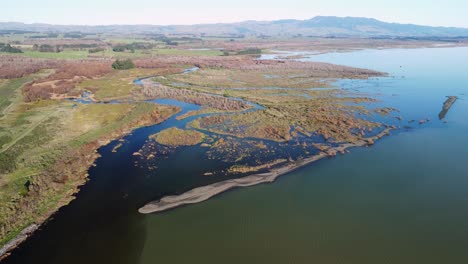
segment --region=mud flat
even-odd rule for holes
[[[456,101],[459,98],[456,96],[447,96],[447,100],[444,102],[442,110],[439,114],[439,120],[440,120],[444,119],[446,115],[450,109]]]
[[[365,138],[354,143],[348,143],[335,147],[331,148],[326,151],[302,160],[294,162],[269,172],[251,175],[237,179],[233,179],[224,181],[201,187],[196,188],[182,194],[173,196],[168,196],[164,197],[159,200],[150,202],[138,210],[140,213],[145,214],[160,212],[175,208],[179,206],[198,203],[205,201],[216,195],[231,189],[239,187],[246,187],[264,183],[270,183],[274,181],[280,176],[288,173],[308,164],[330,156],[334,156],[333,153],[342,152],[349,148],[356,147],[360,147],[374,144],[375,141],[385,136],[390,134],[390,130],[395,129],[391,127],[384,130],[374,137]]]

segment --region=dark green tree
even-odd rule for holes
[[[135,66],[133,62],[130,59],[122,60],[117,59],[112,65],[113,70],[114,69],[121,70],[131,69],[136,67]]]
[[[6,44],[6,45],[2,43],[0,43],[0,50],[1,52],[16,53],[21,53],[24,52],[20,49],[15,47],[13,47],[9,44]]]

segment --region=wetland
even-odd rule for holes
[[[429,259],[422,252],[441,245],[437,241],[438,232],[434,231],[422,242],[423,235],[440,223],[438,231],[450,234],[456,208],[465,208],[463,193],[466,150],[456,146],[446,137],[453,137],[465,143],[466,121],[459,115],[466,107],[464,100],[467,81],[461,70],[466,69],[467,49],[454,48],[362,50],[350,52],[302,52],[257,56],[244,55],[226,56],[189,53],[205,51],[194,48],[187,49],[189,55],[171,54],[134,57],[135,69],[111,70],[112,58],[93,56],[82,61],[3,55],[0,70],[14,64],[16,71],[2,71],[1,92],[9,96],[9,101],[0,101],[2,125],[0,129],[2,172],[0,180],[2,205],[0,209],[2,243],[9,250],[20,244],[4,262],[9,263],[82,263],[92,258],[94,262],[115,263],[132,263],[177,262],[214,263],[222,256],[232,256],[225,262],[254,261],[279,264],[293,258],[296,263],[309,263],[314,260],[329,264],[346,257],[352,263],[374,263],[382,258],[390,244],[413,239],[420,243],[415,251],[403,251],[405,243],[400,243],[404,258],[390,254],[392,260],[402,263],[409,259],[434,263],[443,258],[459,260],[466,256],[457,245],[442,248],[439,255]],[[457,192],[441,194],[429,183],[442,184],[437,165],[453,168],[445,187],[455,188]],[[435,198],[456,203],[446,208],[447,217],[436,216],[437,203],[427,204]],[[426,222],[417,229],[409,230],[418,221],[422,206],[425,217],[436,217],[436,222]],[[447,159],[436,154],[449,146],[458,151],[455,160]],[[418,154],[413,163],[395,157],[403,152]],[[388,185],[375,202],[370,198],[384,181]],[[388,240],[390,219],[397,219],[393,241]],[[393,203],[399,195],[406,198],[407,207]],[[459,230],[459,244],[467,243],[465,231]],[[342,233],[350,244],[356,243],[354,250],[346,249]],[[423,143],[426,138],[437,140],[431,147]],[[413,188],[418,184],[429,184],[426,189]],[[372,249],[372,254],[362,255],[365,247]],[[440,62],[428,61],[431,56],[439,58]],[[414,185],[402,181],[404,174]],[[276,181],[269,185],[248,186]],[[373,214],[382,211],[382,218]]]

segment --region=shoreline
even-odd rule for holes
[[[137,129],[149,126],[161,124],[173,116],[179,114],[180,110],[179,108],[177,111],[166,117],[161,120],[157,120],[153,122],[148,121],[149,119],[142,123],[137,122],[127,127],[123,127],[89,144],[95,144],[91,150],[85,155],[90,157],[84,165],[80,167],[80,177],[76,184],[73,185],[73,189],[66,191],[55,206],[39,217],[36,220],[20,231],[16,235],[0,248],[0,263],[10,255],[13,250],[14,250],[24,242],[45,224],[61,208],[67,205],[75,199],[77,194],[80,192],[80,188],[88,182],[89,178],[89,170],[95,163],[97,159],[101,157],[99,150],[103,147],[107,146],[111,143],[124,137],[132,133]]]
[[[139,213],[148,213],[162,211],[177,207],[182,205],[202,202],[218,194],[236,187],[245,187],[274,181],[280,176],[290,172],[308,164],[326,157],[333,156],[336,151],[343,151],[350,147],[357,147],[359,146],[372,145],[368,139],[364,139],[352,144],[345,144],[336,148],[332,148],[317,155],[284,166],[265,173],[255,174],[237,179],[230,180],[217,183],[203,187],[196,188],[188,192],[178,196],[172,196],[164,197],[159,201],[150,203],[139,209]],[[110,143],[127,135],[138,128],[146,126],[160,124],[179,112],[177,111],[164,119],[153,123],[137,122],[130,126],[121,128],[106,136],[102,139],[98,139],[95,143],[94,149],[88,154],[93,157],[80,170],[84,176],[73,187],[73,189],[64,194],[56,205],[25,228],[17,233],[18,234],[0,248],[0,262],[11,254],[11,252],[32,235],[44,224],[62,207],[67,205],[76,198],[76,194],[80,192],[80,187],[87,183],[89,169],[100,155],[97,151],[102,147],[106,146]],[[380,134],[385,133],[383,135],[370,138],[376,140],[388,134],[391,129],[387,128]],[[248,111],[252,109],[256,109],[256,103],[247,102],[247,105],[255,107],[243,110]],[[148,77],[139,78],[140,84],[146,80],[155,76],[146,76]],[[160,209],[150,209],[146,212],[148,206],[154,206]],[[219,95],[208,94],[206,95],[215,96],[226,99]],[[234,100],[243,101],[235,98],[230,98]],[[259,109],[264,108],[259,105]],[[94,103],[98,103],[93,100]]]
[[[21,244],[22,243],[30,236],[36,231],[38,230],[41,224],[35,224],[35,223],[30,225],[21,231],[16,237],[11,240],[1,248],[0,249],[0,261],[1,261],[9,256],[11,251]]]
[[[158,200],[150,202],[145,205],[138,210],[139,213],[144,214],[157,213],[176,208],[180,206],[199,203],[207,200],[217,195],[234,188],[243,187],[247,187],[264,183],[269,183],[273,182],[279,177],[307,165],[327,157],[334,156],[335,153],[344,151],[350,148],[367,146],[375,144],[374,142],[390,134],[390,131],[396,128],[391,127],[385,129],[375,136],[361,139],[361,140],[355,143],[347,143],[340,146],[329,149],[316,155],[310,157],[264,173],[255,174],[236,179],[232,179],[223,181],[200,187],[195,188],[179,195],[165,196]]]

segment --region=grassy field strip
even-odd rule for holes
[[[0,151],[0,153],[2,153],[6,151],[14,145],[20,140],[30,133],[44,121],[48,119],[54,112],[51,112],[38,121],[32,124],[27,130],[22,133],[17,137],[7,144],[3,146],[3,147]]]
[[[24,174],[18,177],[14,177],[14,180],[17,180],[26,179],[39,174],[38,172],[32,172],[34,173]],[[0,178],[0,187],[3,187],[6,183],[7,185],[7,180],[10,180],[6,178]],[[0,195],[2,192],[0,188],[0,190]]]
[[[2,116],[0,116],[0,120],[3,119],[5,119],[6,116],[10,110],[13,106],[14,105],[12,102],[11,104],[7,106],[7,107],[2,110]]]
[[[2,111],[2,115],[0,116],[0,120],[1,120],[5,119],[8,115],[9,113],[13,112],[13,108],[18,105],[17,103],[22,100],[21,95],[21,87],[22,87],[29,82],[25,82],[16,90],[14,96],[10,97],[10,104],[3,109]]]

